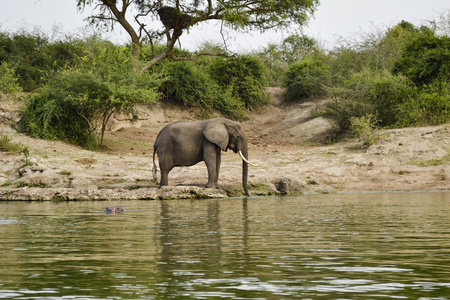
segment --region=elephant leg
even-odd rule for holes
[[[167,186],[168,184],[168,174],[169,172],[160,168],[161,172],[161,177],[160,186]]]
[[[160,168],[161,176],[160,186],[167,186],[168,184],[168,175],[171,170],[173,167],[171,162],[167,155],[161,155],[160,158],[159,164]]]
[[[217,148],[217,152],[216,167],[216,182],[218,185],[219,174],[221,162],[221,149],[219,148]]]
[[[220,148],[215,145],[211,144],[208,144],[204,149],[204,160],[207,167],[208,173],[208,182],[206,185],[207,188],[218,188],[218,178],[221,160],[221,157]]]

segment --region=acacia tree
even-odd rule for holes
[[[241,29],[245,30],[256,29],[263,32],[273,28],[285,28],[294,24],[303,25],[314,12],[319,4],[319,0],[216,0],[77,0],[77,7],[81,10],[88,6],[94,7],[93,15],[88,18],[92,24],[101,25],[108,25],[111,30],[116,24],[120,24],[130,37],[132,45],[132,56],[135,60],[139,60],[141,40],[146,36],[152,44],[154,38],[165,35],[167,41],[165,50],[152,58],[141,71],[146,71],[157,62],[171,56],[174,45],[185,29],[202,22],[213,20],[220,20],[231,29]],[[159,24],[153,21],[160,20]]]

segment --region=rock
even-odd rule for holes
[[[300,124],[294,127],[289,131],[289,135],[288,139],[293,143],[312,142],[321,142],[325,141],[331,137],[336,128],[335,122],[329,119],[323,117],[319,117]]]
[[[98,178],[93,177],[89,176],[75,176],[71,178],[69,185],[70,188],[75,189],[98,189],[97,186],[98,182]]]
[[[206,188],[194,186],[175,186],[177,187],[170,186],[160,187],[161,193],[160,199],[196,199],[219,198],[224,198],[228,197],[226,192],[220,189]]]
[[[20,120],[20,114],[17,112],[2,110],[0,108],[0,124],[12,126],[11,127],[17,126],[16,125]]]
[[[152,188],[157,186],[155,185],[140,185],[128,182],[124,182],[126,183],[118,183],[100,186],[98,186],[98,189],[111,189],[113,190],[118,189],[135,190],[143,188]]]
[[[159,200],[182,199],[199,199],[222,198],[228,197],[223,190],[215,189],[210,189],[193,186],[170,186],[161,188],[144,188],[132,190],[124,189],[84,189],[62,188],[39,188],[35,187],[13,188],[0,190],[0,200],[13,201],[33,201],[31,200],[48,201],[93,200]]]
[[[45,188],[50,187],[59,187],[65,185],[64,178],[54,170],[38,171],[34,172],[30,170],[23,174],[27,175],[15,181],[16,184],[24,186],[37,187],[41,187]]]
[[[304,185],[301,183],[295,180],[286,177],[282,177],[282,178],[277,179],[273,182],[278,192],[282,194],[286,194],[303,193],[305,189]]]

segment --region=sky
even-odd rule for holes
[[[336,41],[342,38],[351,39],[357,36],[385,30],[403,20],[419,25],[431,20],[438,19],[443,14],[450,14],[450,0],[321,0],[319,7],[307,26],[302,29],[305,34],[317,40],[326,47],[332,47]],[[29,31],[41,30],[51,37],[57,37],[60,32],[74,35],[90,32],[84,19],[90,14],[88,8],[81,14],[77,9],[75,0],[20,0],[10,1],[2,0],[2,8],[0,12],[0,31],[13,32],[22,29]],[[284,31],[282,32],[274,32],[229,33],[225,35],[226,45],[229,50],[237,52],[248,52],[254,50],[260,50],[270,43],[279,43],[294,31]],[[199,48],[206,42],[217,44],[222,42],[219,24],[199,24],[181,36],[181,47],[193,51]],[[114,32],[102,35],[107,39],[120,43],[129,41],[127,34],[118,26]]]

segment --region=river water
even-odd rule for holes
[[[450,193],[372,193],[365,194],[309,195],[294,197],[240,198],[216,200],[127,201],[113,202],[0,202],[0,298],[17,299],[387,299],[450,299]],[[128,210],[122,214],[108,215],[101,211],[112,205],[119,205]]]

